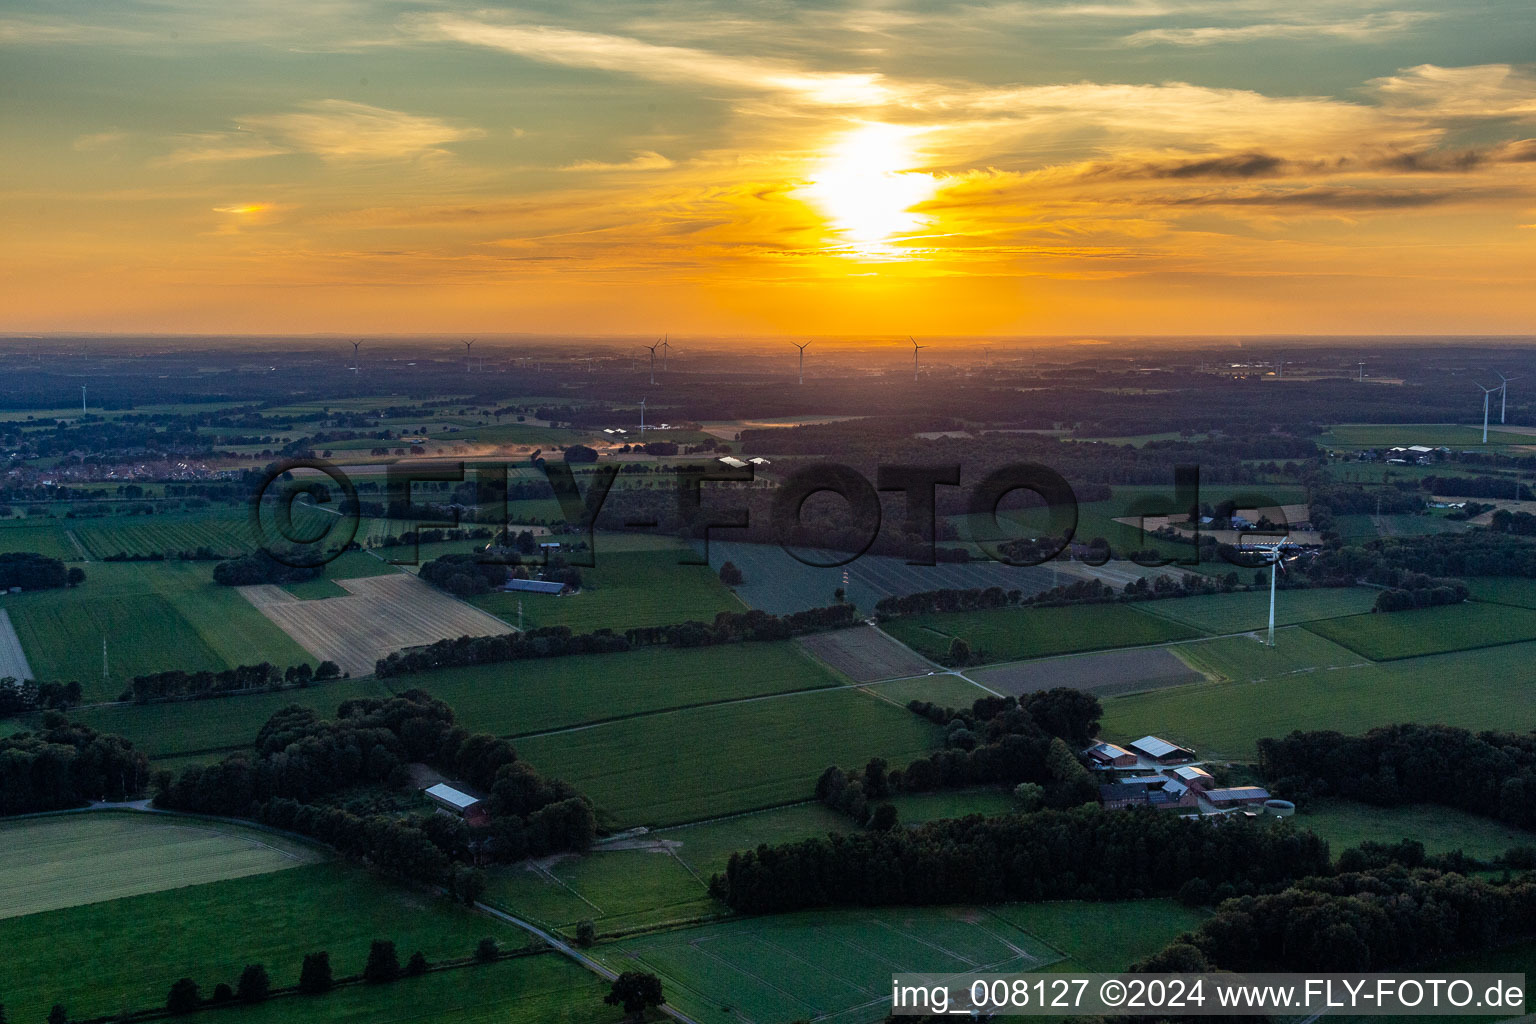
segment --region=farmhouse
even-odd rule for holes
[[[1207,790],[1212,788],[1215,783],[1213,776],[1204,769],[1193,765],[1187,765],[1167,770],[1166,774],[1192,788],[1199,790]]]
[[[438,783],[424,790],[425,795],[437,806],[438,812],[463,819],[470,825],[483,825],[489,820],[480,799],[444,783]]]
[[[1210,790],[1203,795],[1213,805],[1219,808],[1228,808],[1261,804],[1270,799],[1270,795],[1265,789],[1254,786],[1246,786],[1226,789]]]
[[[1193,790],[1175,781],[1153,777],[1137,779],[1099,787],[1100,798],[1106,810],[1121,810],[1137,807],[1149,807],[1160,810],[1173,809],[1198,809],[1198,802]]]
[[[1083,751],[1084,755],[1100,767],[1134,767],[1138,762],[1137,755],[1121,747],[1107,742],[1101,742]]]
[[[1196,759],[1194,751],[1180,747],[1156,736],[1148,735],[1128,744],[1130,749],[1161,764],[1176,764]]]

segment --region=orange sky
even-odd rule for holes
[[[0,172],[0,208],[8,243],[0,257],[0,330],[165,332],[934,333],[1530,333],[1536,318],[1536,75],[1517,50],[1536,23],[1529,3],[1390,5],[1322,0],[1105,0],[1101,3],[860,4],[788,9],[694,2],[532,5],[491,14],[455,4],[135,1],[103,8],[12,5],[0,20],[0,83],[8,157]]]

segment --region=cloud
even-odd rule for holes
[[[128,133],[116,129],[100,132],[83,134],[75,138],[72,143],[72,149],[78,152],[89,152],[112,148],[128,138]]]
[[[1162,44],[1182,46],[1202,46],[1272,39],[1292,39],[1311,40],[1321,38],[1341,39],[1353,42],[1368,42],[1399,34],[1438,16],[1431,12],[1417,11],[1388,11],[1346,20],[1295,20],[1279,22],[1264,22],[1244,25],[1146,29],[1123,38],[1125,45],[1141,47]]]
[[[674,166],[674,161],[654,151],[638,151],[631,160],[620,162],[606,162],[591,160],[578,161],[569,165],[565,169],[575,171],[644,171],[668,169]]]
[[[789,61],[718,54],[702,49],[655,44],[627,37],[547,26],[491,22],[449,14],[412,17],[403,22],[406,32],[419,40],[453,42],[495,49],[545,63],[631,74],[657,82],[703,84],[732,91],[784,93],[806,103],[830,106],[862,106],[888,102],[892,97],[879,73],[811,71]]]
[[[1299,189],[1212,193],[1202,195],[1174,197],[1163,201],[1169,206],[1231,206],[1300,207],[1328,210],[1374,210],[1409,209],[1453,203],[1515,198],[1524,194],[1510,189],[1449,189],[1421,190],[1315,186]]]
[[[234,131],[181,135],[179,146],[159,162],[169,165],[236,161],[296,153],[312,154],[328,161],[378,161],[443,156],[445,144],[482,137],[481,130],[452,124],[444,120],[338,99],[326,99],[305,104],[297,111],[273,114],[248,115]]]
[[[1504,64],[1446,67],[1425,64],[1402,70],[1398,74],[1369,80],[1366,87],[1380,98],[1387,109],[1396,113],[1448,120],[1518,119],[1524,121],[1536,118],[1536,74]]]

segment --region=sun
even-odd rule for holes
[[[825,151],[822,159],[810,170],[808,183],[796,192],[820,211],[832,229],[856,255],[888,257],[899,253],[894,244],[900,237],[925,229],[932,219],[911,209],[933,195],[939,186],[931,175],[910,170],[918,162],[914,139],[926,129],[881,123],[866,123],[838,137]]]

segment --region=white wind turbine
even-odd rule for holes
[[[1284,557],[1283,550],[1290,541],[1289,536],[1270,543],[1254,546],[1250,549],[1260,554],[1271,566],[1271,578],[1267,645],[1273,648],[1275,644],[1276,592],[1277,573],[1283,568],[1283,562],[1291,560]]]
[[[910,335],[908,340],[912,343],[914,351],[914,381],[916,382],[919,378],[919,370],[918,353],[920,349],[928,347],[919,345]]]
[[[799,358],[798,383],[803,385],[803,373],[804,351],[811,342],[801,343],[797,343],[791,342],[799,351]]]
[[[641,346],[648,350],[649,354],[649,362],[650,384],[655,386],[655,378],[654,374],[655,368],[655,361],[656,349],[663,343],[660,341],[650,346]]]
[[[1483,416],[1482,439],[1481,443],[1486,444],[1488,439],[1490,397],[1493,392],[1500,390],[1499,388],[1486,387],[1478,383],[1484,394],[1483,407]]]
[[[1500,377],[1501,383],[1499,389],[1501,396],[1500,423],[1503,424],[1506,422],[1507,392],[1507,384],[1512,381],[1520,379],[1517,377],[1507,377],[1501,373],[1496,374]]]

